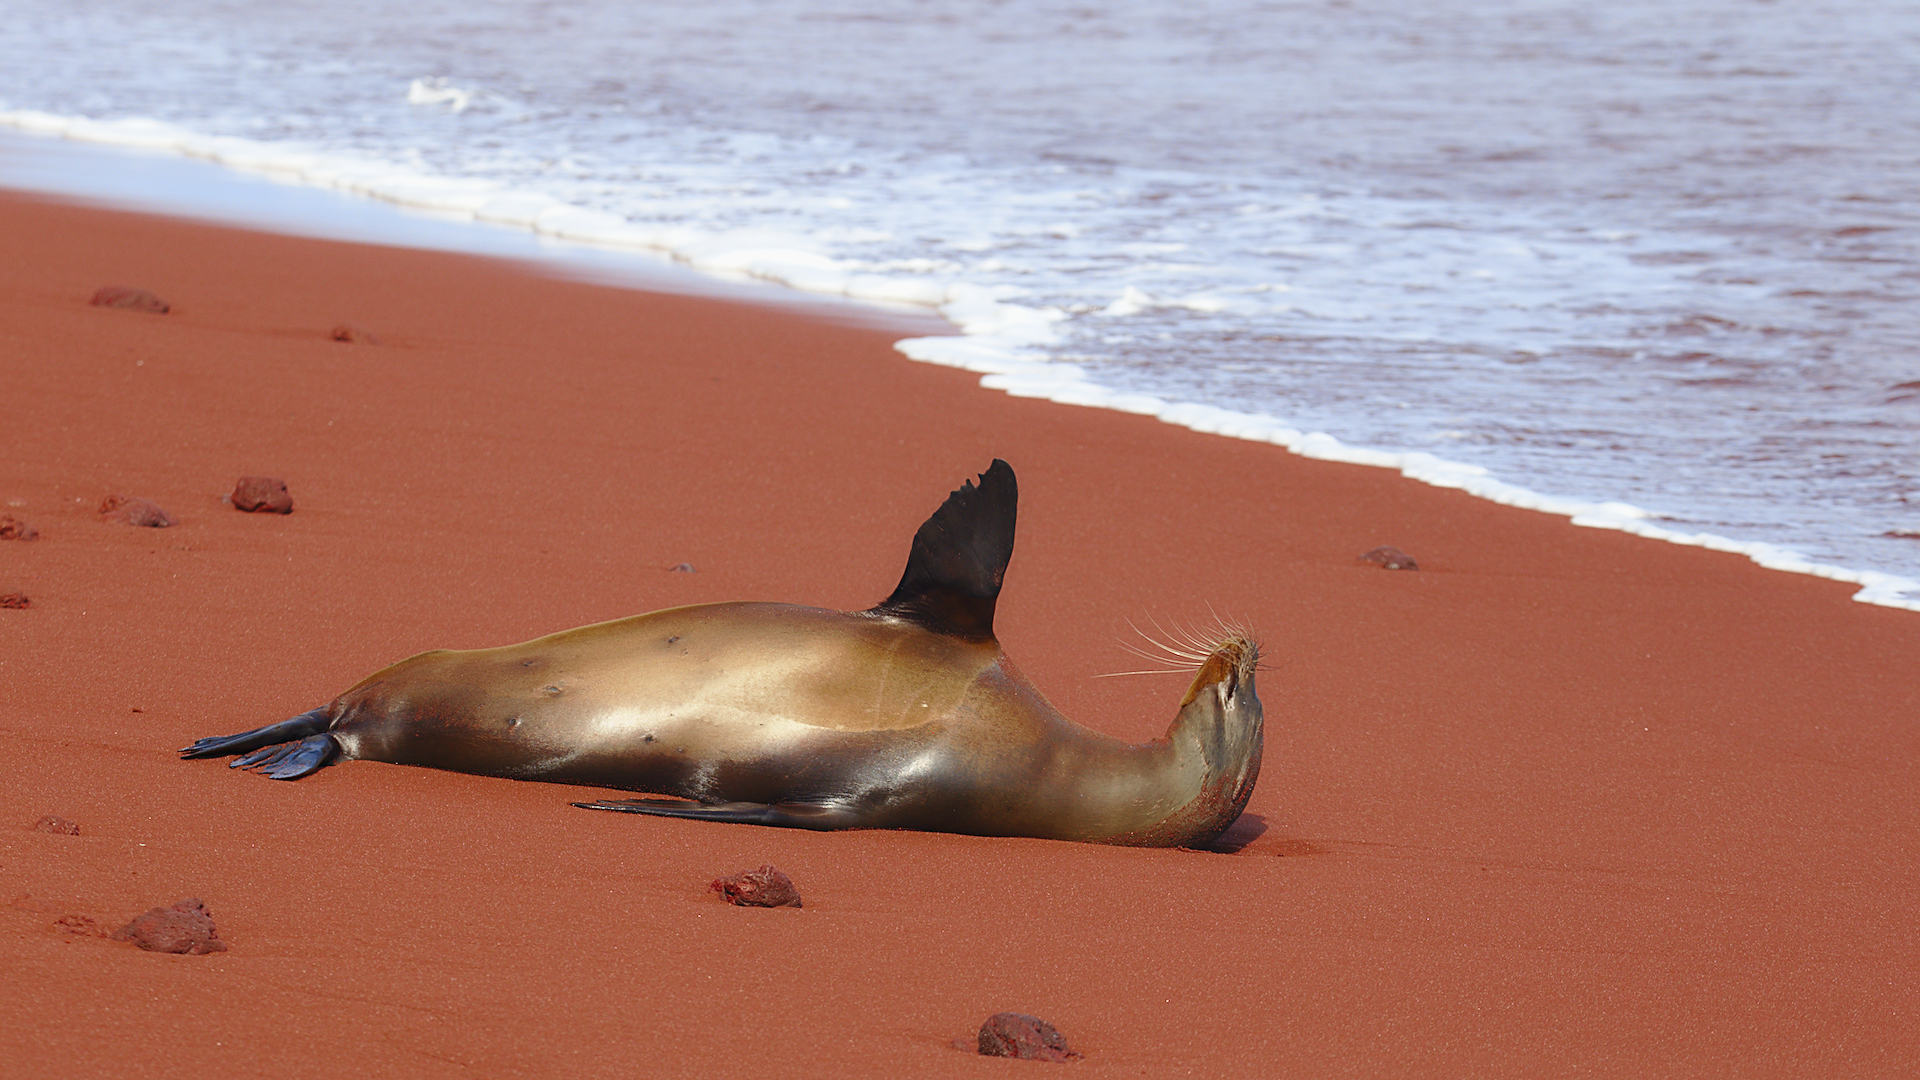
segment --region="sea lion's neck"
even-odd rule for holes
[[[1112,743],[1090,753],[1088,776],[1099,779],[1086,785],[1077,801],[1081,823],[1105,826],[1105,835],[1088,837],[1105,842],[1141,846],[1205,846],[1232,825],[1245,808],[1259,772],[1263,750],[1263,712],[1252,681],[1257,655],[1250,642],[1231,642],[1208,659],[1184,697],[1180,711],[1164,738],[1138,747]]]

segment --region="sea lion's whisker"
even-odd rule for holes
[[[1188,665],[1189,669],[1204,662],[1208,654],[1194,652],[1176,648],[1165,643],[1149,639],[1153,649],[1142,648],[1125,641],[1119,642],[1120,647],[1125,651],[1141,659],[1157,663],[1180,663]]]
[[[1150,634],[1129,619],[1128,626],[1151,647],[1152,652],[1125,641],[1120,642],[1122,648],[1143,659],[1159,662],[1179,662],[1198,667],[1214,654],[1223,638],[1210,641],[1197,632],[1184,627],[1171,629],[1161,624],[1158,619],[1150,619],[1156,634]]]
[[[1127,620],[1128,628],[1146,643],[1144,648],[1122,638],[1116,642],[1123,650],[1136,657],[1156,663],[1173,663],[1187,665],[1186,671],[1202,666],[1222,648],[1237,643],[1253,649],[1253,671],[1272,670],[1250,626],[1241,620],[1222,616],[1208,603],[1210,622],[1167,624],[1152,616],[1144,617],[1152,628],[1150,633],[1131,619]]]
[[[1167,640],[1174,637],[1159,622],[1157,618],[1152,618],[1151,622],[1158,636],[1148,633],[1128,619],[1129,627],[1150,646],[1164,654],[1184,659],[1189,650],[1178,648]],[[1136,653],[1140,654],[1136,647]]]

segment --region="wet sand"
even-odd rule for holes
[[[893,353],[885,329],[696,297],[649,294],[544,278],[507,262],[271,236],[11,196],[0,198],[0,385],[5,409],[0,508],[40,534],[0,543],[0,590],[32,601],[0,612],[0,1056],[14,1075],[273,1076],[986,1076],[1054,1069],[1109,1076],[1900,1076],[1920,1063],[1916,838],[1920,838],[1920,617],[1850,602],[1851,586],[1762,570],[1736,556],[1663,545],[1135,417],[1010,398]],[[899,832],[820,834],[594,813],[567,804],[601,792],[354,761],[292,784],[174,759],[174,747],[304,712],[389,662],[427,648],[489,646],[679,603],[765,598],[862,609],[891,591],[919,521],[996,455],[1020,470],[1020,535],[996,624],[1006,649],[1069,717],[1133,741],[1160,735],[1186,682],[1180,675],[1093,676],[1142,666],[1123,647],[1135,626],[1249,623],[1266,646],[1267,756],[1259,787],[1226,852],[1159,851]],[[188,896],[204,899],[226,952],[160,956],[91,933]],[[983,1060],[951,1046],[1001,1010],[1046,1018],[1086,1057],[1065,1066]],[[708,890],[714,878],[770,863],[793,877],[805,909],[733,908]],[[241,475],[285,479],[295,512],[244,515],[221,501]],[[150,498],[177,521],[161,530],[99,520],[106,495]],[[88,305],[105,284],[149,289],[172,306],[166,315]],[[1410,573],[1357,558],[1385,544],[1418,559]],[[44,814],[78,823],[79,836],[34,830]],[[374,341],[333,341],[343,323]]]

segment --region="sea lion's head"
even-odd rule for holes
[[[1150,830],[1151,838],[1136,838],[1130,842],[1202,848],[1223,833],[1243,812],[1259,775],[1263,753],[1263,710],[1254,684],[1260,656],[1258,644],[1245,629],[1223,626],[1207,640],[1189,635],[1179,646],[1156,642],[1163,651],[1199,665],[1167,736],[1176,763],[1173,772],[1187,778],[1180,785],[1194,794],[1188,803]]]
[[[1204,660],[1181,701],[1181,708],[1172,732],[1194,739],[1206,762],[1209,781],[1231,797],[1237,816],[1257,778],[1263,749],[1263,709],[1256,692],[1255,675],[1259,662],[1259,645],[1244,631],[1229,628]]]

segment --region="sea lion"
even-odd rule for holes
[[[231,764],[283,780],[305,776],[336,760],[359,758],[493,776],[591,785],[681,797],[577,803],[586,808],[815,829],[892,828],[1152,846],[1203,846],[1241,815],[1262,765],[1263,715],[1255,687],[1258,647],[1246,634],[1229,631],[1206,653],[1165,738],[1136,747],[1067,721],[1015,668],[995,639],[991,622],[1014,539],[1017,487],[1013,469],[997,458],[978,481],[963,483],[917,531],[901,583],[885,601],[867,611],[845,612],[778,603],[722,603],[675,608],[571,630],[510,647],[423,653],[375,673],[329,704],[286,721],[234,736],[203,739],[179,752],[188,759],[244,753]]]

